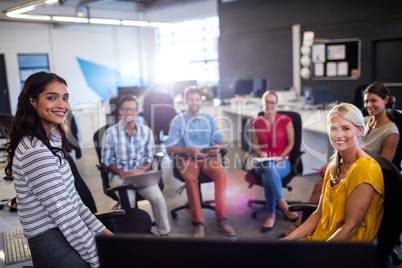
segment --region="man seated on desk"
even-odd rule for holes
[[[107,167],[110,172],[110,176],[109,180],[112,187],[122,184],[127,176],[139,175],[151,170],[155,151],[154,136],[151,129],[135,121],[139,113],[138,110],[139,105],[137,99],[133,96],[124,96],[119,103],[119,113],[122,118],[120,122],[106,130],[103,140],[102,157],[102,161]],[[163,195],[158,185],[153,185],[146,187],[137,189],[138,193],[145,198],[151,203],[154,216],[159,234],[164,235],[170,233],[170,227],[166,203]],[[135,207],[136,198],[134,190],[128,190],[128,195],[131,207]]]
[[[213,149],[206,151],[201,148],[223,145],[223,138],[218,129],[214,120],[210,115],[200,112],[200,108],[202,104],[201,98],[202,94],[201,90],[195,87],[188,87],[184,93],[186,103],[188,107],[188,111],[178,115],[171,122],[169,133],[169,137],[166,143],[167,149],[167,153],[172,153],[178,155],[184,155],[178,159],[178,169],[184,180],[190,208],[191,218],[193,225],[193,236],[202,238],[205,234],[204,218],[201,207],[198,183],[198,176],[200,172],[208,176],[214,181],[215,187],[215,205],[216,217],[218,221],[216,229],[226,236],[235,236],[236,234],[233,228],[226,223],[227,212],[225,196],[226,184],[226,175],[218,157],[219,149]]]

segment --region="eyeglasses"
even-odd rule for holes
[[[277,103],[274,101],[265,101],[265,104],[269,104],[273,105]]]
[[[138,108],[132,108],[124,107],[120,107],[120,110],[124,112],[129,112],[127,111],[134,112],[138,111]]]

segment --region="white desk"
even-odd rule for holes
[[[3,231],[13,229],[22,229],[17,212],[10,212],[7,206],[4,206],[0,211],[0,267],[13,268],[20,268],[24,266],[33,266],[32,261],[28,261],[20,262],[15,263],[6,265],[4,261],[5,259],[4,250]],[[4,169],[0,169],[0,199],[9,199],[15,197],[15,190],[12,182],[5,181],[3,178],[5,176]]]

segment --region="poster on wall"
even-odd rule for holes
[[[358,79],[360,76],[360,56],[361,44],[360,40],[356,38],[357,39],[342,39],[330,40],[326,42],[314,44],[312,47],[312,60],[313,64],[312,77],[314,79]]]

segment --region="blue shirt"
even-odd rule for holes
[[[131,169],[137,169],[142,167],[147,162],[153,164],[153,159],[155,152],[155,144],[152,130],[146,126],[138,123],[136,123],[136,127],[131,137],[127,134],[122,120],[119,123],[107,129],[103,138],[102,145],[103,143],[102,152],[102,162],[107,166],[114,164],[119,168],[127,171]]]
[[[196,118],[192,118],[187,111],[174,117],[170,126],[168,137],[166,144],[166,148],[174,145],[184,147],[197,147],[204,148],[214,146],[219,142],[224,140],[220,133],[215,121],[211,115],[204,113],[199,113]]]

